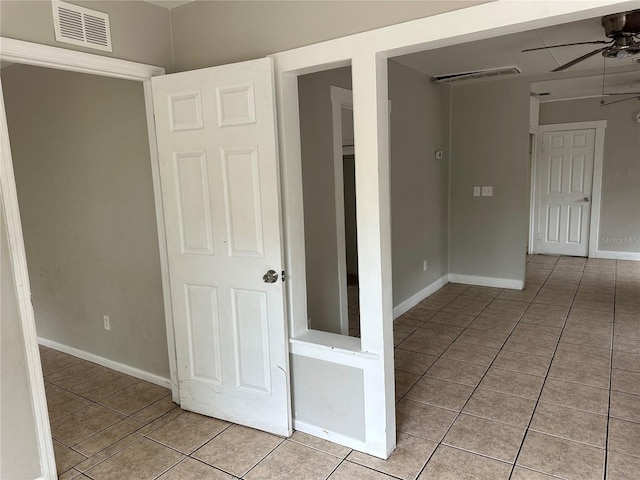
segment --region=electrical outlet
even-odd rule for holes
[[[493,195],[492,190],[492,186],[483,186],[482,189],[482,196],[491,196]]]
[[[428,265],[426,258],[423,262],[423,271],[427,273]]]
[[[110,330],[110,321],[109,316],[105,315],[103,317],[104,325],[104,329],[106,330]]]
[[[474,197],[478,197],[481,196],[481,187],[479,186],[474,186],[474,190],[473,193]]]

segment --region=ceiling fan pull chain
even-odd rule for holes
[[[602,82],[602,89],[601,100],[600,104],[604,106],[605,100],[604,100],[605,80],[606,62],[606,58],[607,57],[603,56],[603,63]]]

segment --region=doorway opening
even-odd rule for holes
[[[165,382],[169,375],[161,274],[149,146],[147,139],[143,88],[140,82],[19,64],[2,68],[5,105],[35,313],[39,338],[54,345],[66,346],[156,375],[155,382]],[[139,344],[145,340],[145,354],[139,352]]]
[[[64,398],[70,408],[72,404],[83,405],[90,399],[104,398],[138,382],[134,377],[116,374],[104,366],[169,388],[169,366],[159,250],[143,84],[138,81],[103,77],[21,64],[11,64],[1,70],[5,106],[32,296],[32,301],[39,344],[49,347],[41,356],[56,357],[57,361],[42,361],[49,404],[57,405],[55,400]],[[49,421],[55,425],[63,409],[49,411]],[[167,389],[149,385],[156,388],[154,395],[166,396]],[[95,390],[95,378],[103,378],[100,392]],[[54,441],[56,453],[67,447]]]
[[[360,336],[356,202],[355,151],[353,111],[353,97],[351,91],[351,67],[343,67],[299,76],[298,81],[304,217],[308,324],[310,329],[356,337]]]
[[[584,257],[593,256],[597,248],[600,211],[604,138],[606,121],[542,125],[538,129],[535,159],[532,174],[533,202],[529,225],[534,253],[577,256]]]
[[[357,231],[356,198],[355,140],[353,114],[353,96],[352,91],[331,85],[331,93],[333,125],[334,170],[335,176],[336,206],[336,222],[339,258],[344,257],[344,267],[338,267],[345,272],[340,275],[346,277],[346,295],[344,291],[345,287],[341,285],[341,297],[347,296],[347,312],[341,311],[341,325],[344,332],[345,315],[347,319],[348,335],[358,337],[360,333]]]

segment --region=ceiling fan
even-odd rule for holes
[[[573,66],[599,53],[608,58],[626,58],[635,55],[640,54],[640,9],[609,15],[602,17],[601,23],[607,37],[612,40],[601,40],[554,45],[523,50],[525,52],[576,45],[591,44],[605,44],[605,46],[592,51],[552,70],[554,72],[561,71]]]

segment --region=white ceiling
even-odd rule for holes
[[[602,77],[604,57],[599,54],[561,72],[549,73],[555,68],[604,45],[585,45],[565,47],[522,53],[523,49],[540,47],[557,44],[598,40],[607,40],[600,22],[601,17],[591,19],[535,30],[432,50],[395,58],[397,62],[416,70],[430,77],[437,75],[466,72],[500,67],[515,66],[521,70],[521,76],[531,77],[533,92],[551,92],[551,96],[541,97],[542,101],[597,95],[602,92]],[[614,59],[606,59],[606,87],[613,89],[628,88],[630,84],[635,84],[635,91],[640,91],[640,65],[637,61],[640,56],[622,60]],[[574,80],[577,76],[581,80]]]

